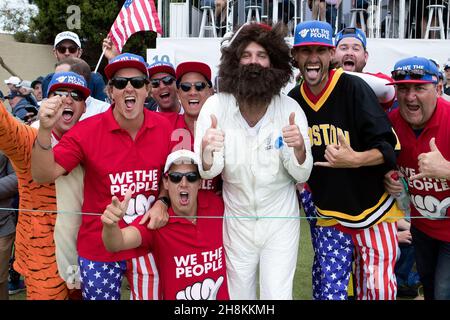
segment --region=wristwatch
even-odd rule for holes
[[[165,196],[161,196],[163,197],[160,197],[156,200],[159,200],[164,203],[167,207],[171,207],[170,206],[171,203],[169,198]]]

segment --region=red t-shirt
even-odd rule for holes
[[[212,192],[200,190],[198,194],[197,223],[193,224],[189,219],[175,217],[172,208],[168,209],[170,218],[167,225],[157,230],[150,230],[144,225],[139,225],[136,220],[132,225],[138,229],[142,238],[141,247],[152,252],[160,274],[163,298],[167,300],[183,299],[192,300],[203,300],[210,299],[225,300],[229,299],[227,283],[225,255],[222,230],[224,205],[222,199]],[[200,218],[205,216],[208,218]]]
[[[397,161],[400,169],[406,177],[419,173],[418,164],[418,156],[422,153],[426,153],[430,152],[429,142],[434,136],[437,147],[445,158],[450,161],[450,104],[439,97],[435,111],[425,127],[417,138],[413,130],[406,121],[402,118],[398,109],[392,111],[389,115],[391,121],[400,141],[401,147],[401,151]],[[411,209],[412,223],[419,230],[436,239],[443,241],[450,242],[450,194],[450,181],[443,179],[432,179],[425,178],[412,181],[408,181],[408,185],[412,203]],[[442,217],[446,215],[446,219],[426,219],[423,217]]]
[[[187,150],[194,151],[194,135],[189,129],[187,125],[183,114],[173,113],[167,113],[160,113],[165,116],[173,126],[173,130],[171,136],[171,146],[170,148],[171,152],[181,149],[185,149]],[[221,191],[222,187],[222,181],[221,174],[212,179],[202,179],[202,183],[201,190],[208,190],[216,192]]]
[[[83,213],[93,213],[102,214],[114,194],[121,200],[130,186],[134,191],[126,214],[119,226],[124,227],[138,217],[143,215],[153,204],[159,193],[159,185],[165,162],[169,152],[169,146],[171,127],[168,121],[157,113],[144,109],[144,121],[134,141],[126,130],[121,129],[113,115],[114,104],[110,109],[103,113],[80,122],[65,134],[57,146],[53,149],[56,162],[69,172],[79,164],[85,168]],[[138,250],[129,250],[118,253],[111,253],[107,251],[102,242],[102,226],[100,215],[88,215],[84,214],[78,235],[77,246],[79,255],[90,260],[109,262],[123,260],[139,256],[145,253]]]

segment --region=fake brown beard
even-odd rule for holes
[[[239,105],[256,106],[267,106],[275,95],[280,94],[282,87],[286,84],[290,77],[285,71],[269,67],[268,69],[258,64],[248,64],[246,65],[241,65],[233,70],[231,70],[221,77],[219,87],[221,92],[225,92],[233,94]]]

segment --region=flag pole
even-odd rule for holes
[[[97,73],[97,71],[102,60],[104,56],[106,48],[104,48],[100,57],[97,63],[96,67],[94,71],[94,73]]]

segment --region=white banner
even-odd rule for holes
[[[450,42],[446,40],[432,40],[410,39],[405,40],[393,39],[367,39],[367,48],[369,55],[368,63],[364,71],[375,73],[381,72],[389,75],[395,63],[400,59],[416,55],[436,59],[440,64],[441,70],[450,57],[449,46]],[[157,49],[147,49],[147,61],[150,63],[154,62],[155,56],[164,57],[162,56],[170,57],[171,61],[175,66],[182,62],[189,61],[200,61],[208,64],[212,70],[213,83],[218,70],[217,68],[220,61],[220,42],[223,38],[157,38]],[[295,85],[293,81],[285,89],[286,93]],[[290,38],[286,40],[292,44],[294,39]]]

